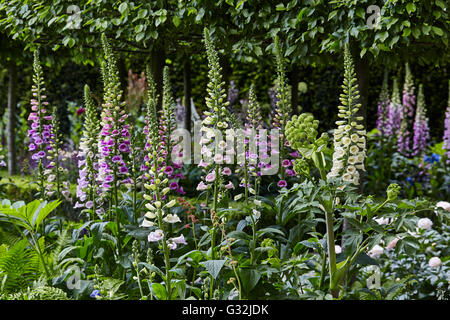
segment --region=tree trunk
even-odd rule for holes
[[[128,70],[125,63],[125,59],[123,57],[119,57],[118,61],[119,79],[120,77],[121,88],[125,94],[127,92],[128,84]],[[125,97],[126,94],[122,95]]]
[[[220,59],[220,64],[222,68],[222,72],[223,80],[225,83],[225,88],[228,88],[229,84],[229,79],[232,71],[228,57],[229,56],[222,56],[218,59]]]
[[[153,78],[155,82],[157,94],[158,94],[158,99],[157,110],[161,110],[162,106],[163,86],[163,70],[165,63],[165,52],[163,48],[157,47],[152,50],[150,58],[150,67]]]
[[[186,56],[184,62],[183,74],[184,90],[184,102],[185,112],[184,127],[187,131],[191,132],[191,116],[192,112],[191,99],[191,85],[190,72],[191,74],[190,67],[190,61],[189,56]]]
[[[298,96],[299,90],[298,92],[299,77],[300,68],[296,65],[295,64],[292,68],[290,80],[291,84],[291,102],[293,114],[298,114],[300,113]]]
[[[355,64],[355,70],[358,81],[360,96],[361,108],[358,115],[363,117],[362,123],[367,130],[367,123],[366,119],[367,115],[368,95],[369,83],[369,79],[370,63],[367,55],[362,58],[360,56],[360,51],[359,46],[356,42],[352,42],[350,47],[351,51]],[[359,190],[362,194],[363,190],[364,171],[360,170],[360,181]]]
[[[8,171],[11,176],[17,173],[17,159],[15,138],[16,136],[15,132],[16,120],[16,108],[17,102],[16,97],[17,75],[17,68],[15,60],[11,60],[8,66],[9,80],[7,108],[8,106],[7,140],[8,164]]]

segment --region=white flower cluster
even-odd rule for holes
[[[339,112],[338,116],[341,120],[336,121],[338,127],[334,132],[334,142],[333,167],[327,176],[328,178],[341,177],[344,181],[358,185],[360,176],[359,170],[364,170],[364,162],[366,155],[366,131],[360,122],[363,121],[363,117],[356,115],[362,105],[358,103],[359,95],[358,86],[352,59],[348,48],[345,49],[345,66],[344,83],[342,87],[344,93],[340,95],[341,106],[339,106]]]

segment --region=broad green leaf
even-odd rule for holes
[[[141,32],[137,34],[136,35],[136,41],[139,42],[145,37],[145,32]]]
[[[128,3],[126,2],[124,2],[120,4],[119,8],[118,8],[120,13],[122,14],[126,11],[128,7]]]
[[[408,3],[406,6],[406,8],[409,14],[411,14],[411,13],[416,11],[416,7],[414,3]]]
[[[365,17],[365,10],[362,8],[358,8],[356,11],[356,15],[362,19],[366,18]]]
[[[200,264],[204,266],[210,275],[215,279],[216,279],[226,260],[210,260],[200,263]]]
[[[261,277],[261,275],[257,270],[253,269],[247,269],[241,268],[239,271],[240,278],[242,285],[243,290],[247,292],[247,293],[251,291],[257,284],[259,281]]]
[[[39,208],[37,214],[35,213],[33,217],[33,227],[38,228],[41,222],[55,209],[61,204],[61,200],[57,200],[49,203],[46,203]]]
[[[447,7],[445,3],[443,1],[439,0],[435,0],[435,4],[440,7],[444,10],[446,10],[446,6]]]
[[[259,238],[260,237],[264,234],[267,233],[271,233],[278,234],[284,236],[286,235],[281,231],[281,230],[269,227],[267,228],[265,228],[258,230],[257,234]]]
[[[153,283],[152,286],[152,288],[154,292],[156,297],[160,300],[167,300],[167,292],[165,286],[159,283]]]
[[[335,16],[337,16],[335,15],[339,12],[336,10],[335,10],[331,12],[330,13],[328,16],[328,21],[329,21]]]
[[[276,6],[276,10],[279,11],[283,11],[287,9],[285,8],[283,3],[278,4]]]
[[[442,29],[438,27],[434,26],[432,26],[432,28],[435,34],[437,34],[439,36],[443,36],[444,33]]]
[[[181,20],[176,14],[174,17],[173,15],[172,21],[176,28],[177,27],[180,25],[181,21]]]

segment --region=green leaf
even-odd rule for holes
[[[360,54],[361,59],[365,54],[367,52],[367,48],[363,48],[360,53]]]
[[[294,46],[291,46],[286,50],[285,55],[287,58],[297,47],[297,45],[292,45]]]
[[[215,279],[216,279],[226,260],[210,260],[200,263],[200,264],[204,266],[210,275]]]
[[[442,29],[438,27],[432,26],[432,28],[435,34],[437,34],[439,36],[443,36],[444,33]]]
[[[420,28],[416,27],[415,26],[412,30],[412,32],[413,36],[417,39],[419,38],[421,33]]]
[[[64,46],[68,46],[70,48],[74,46],[75,42],[75,41],[72,37],[68,37],[66,36],[63,40],[63,44]]]
[[[38,228],[40,224],[52,211],[58,207],[61,202],[62,201],[59,200],[48,203],[45,202],[40,205],[33,216],[33,220],[32,223],[35,228]]]
[[[156,297],[160,300],[167,300],[167,293],[166,289],[162,284],[158,283],[153,283],[152,286],[152,288],[154,292]]]
[[[276,10],[279,11],[283,11],[287,9],[285,8],[283,3],[278,4],[276,6]]]
[[[356,11],[356,15],[362,19],[366,18],[365,17],[365,10],[362,8],[358,8]]]
[[[395,36],[394,39],[393,37],[389,43],[390,48],[391,48],[399,41],[400,37],[401,36],[396,35],[398,36]]]
[[[431,32],[431,27],[427,25],[423,25],[422,27],[422,31],[424,34],[425,35],[429,35],[430,30]]]
[[[335,17],[338,12],[339,11],[335,10],[331,12],[330,13],[328,16],[328,21],[329,21],[334,17]]]
[[[410,35],[411,33],[411,29],[409,28],[405,28],[403,31],[403,37],[406,37]]]
[[[254,51],[257,56],[262,56],[263,53],[261,47],[259,46],[254,46]]]
[[[390,34],[386,31],[382,32],[380,35],[379,33],[379,38],[381,42],[384,42],[389,35]]]
[[[136,26],[135,27],[134,29],[135,33],[139,33],[143,31],[144,29],[144,25],[142,24],[140,24]]]
[[[178,27],[180,25],[181,21],[181,20],[176,14],[174,17],[173,15],[172,21],[175,27]]]
[[[440,0],[436,0],[435,3],[437,6],[441,7],[442,10],[445,10],[446,8],[446,6],[444,2]]]
[[[257,270],[253,269],[247,269],[241,268],[239,271],[240,279],[242,283],[242,287],[247,294],[249,292],[256,286],[259,281],[261,277],[261,275]]]
[[[264,234],[267,233],[272,233],[282,235],[280,236],[285,236],[285,235],[281,230],[269,227],[267,228],[265,228],[258,230],[257,234],[259,238],[260,237]]]
[[[136,35],[136,41],[139,42],[145,37],[145,32],[141,32],[137,34]]]
[[[148,10],[146,9],[140,9],[138,13],[138,18],[142,18],[141,19],[145,18],[148,14]]]
[[[409,14],[411,14],[411,13],[416,11],[416,7],[414,3],[408,3],[406,6],[406,8]]]
[[[126,2],[124,2],[120,4],[119,8],[118,8],[120,13],[122,14],[126,11],[128,7],[128,3]]]

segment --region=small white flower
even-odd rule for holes
[[[146,213],[145,216],[146,218],[151,219],[157,218],[156,217],[157,215],[153,212],[150,211]]]
[[[187,243],[184,237],[184,235],[179,235],[181,236],[177,237],[171,239],[173,243],[180,244],[188,245],[187,244]]]
[[[384,250],[381,246],[377,245],[375,245],[368,253],[371,258],[376,259],[382,254]]]
[[[335,245],[335,252],[336,254],[340,254],[342,251],[342,250],[341,246],[337,245]]]
[[[355,173],[356,169],[355,166],[350,166],[348,167],[347,168],[347,172],[351,174]]]
[[[141,224],[140,227],[150,227],[154,225],[154,223],[145,219],[144,219]]]
[[[153,232],[149,232],[151,233],[148,235],[148,241],[151,242],[155,242],[163,239],[164,235],[163,231],[159,229]]]
[[[357,161],[357,157],[353,156],[350,156],[348,159],[348,163],[352,165],[356,163]]]
[[[243,197],[243,194],[239,194],[234,197],[234,201],[237,201]]]
[[[441,259],[438,257],[432,257],[429,261],[428,263],[430,267],[439,267],[442,263]]]
[[[356,143],[357,142],[359,141],[359,137],[358,135],[354,133],[355,134],[352,134],[350,138],[351,138],[351,141]]]
[[[350,147],[350,153],[354,155],[358,154],[359,150],[360,149],[356,146],[354,145]]]
[[[381,218],[373,219],[380,225],[385,225],[389,224],[390,220],[391,219],[387,218],[379,217]]]
[[[352,175],[348,173],[345,173],[342,177],[343,181],[348,182],[352,181]]]
[[[181,222],[180,218],[175,214],[167,214],[167,216],[163,218],[163,222],[164,221],[168,223],[172,223]]]
[[[443,208],[445,210],[450,212],[450,202],[441,201],[436,204],[436,208]]]
[[[174,206],[176,204],[176,200],[174,199],[173,199],[167,203],[164,207],[166,208],[170,208]]]
[[[433,223],[432,222],[429,218],[422,218],[418,221],[417,225],[419,229],[427,230],[431,228]]]
[[[399,240],[399,238],[394,238],[388,245],[386,248],[389,249],[394,249],[396,247],[397,243]]]

